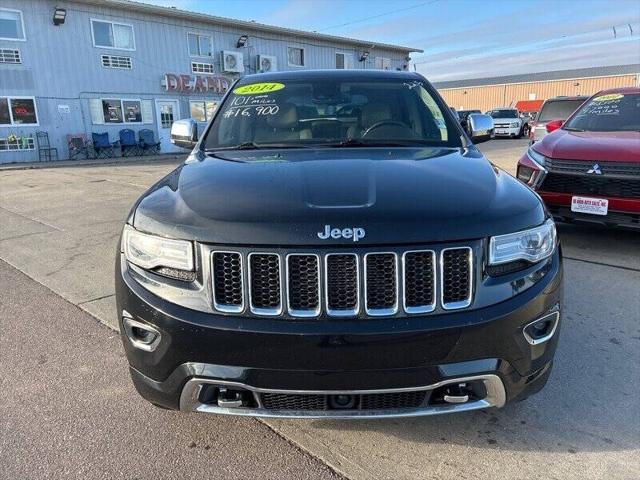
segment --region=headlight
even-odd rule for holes
[[[188,241],[164,238],[142,233],[127,225],[124,230],[123,235],[123,250],[128,261],[144,269],[151,269],[157,267],[164,267],[173,268],[181,270],[193,270],[194,266],[193,251],[193,244]]]
[[[514,122],[509,125],[512,127],[518,127],[521,125],[517,122]]]
[[[495,265],[507,263],[518,260],[526,260],[534,263],[544,259],[552,255],[557,245],[557,238],[555,224],[550,218],[545,223],[538,227],[527,230],[509,234],[491,237],[489,248],[489,265]]]
[[[539,165],[544,167],[546,158],[545,156],[539,153],[531,147],[530,146],[527,152],[527,156],[533,161]]]

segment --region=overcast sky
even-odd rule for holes
[[[221,16],[380,42],[399,44],[424,50],[422,54],[412,53],[417,70],[433,81],[473,78],[596,66],[640,63],[640,0],[355,0],[143,0],[150,3]]]

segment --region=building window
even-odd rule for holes
[[[103,99],[102,103],[103,119],[104,123],[142,123],[142,119],[141,104],[140,100]]]
[[[18,10],[0,8],[0,40],[18,40],[22,41],[25,40],[24,25],[22,12]]]
[[[207,35],[201,35],[192,33],[188,33],[188,44],[189,54],[192,56],[212,56],[212,37]]]
[[[111,100],[107,99],[102,101],[103,113],[105,123],[123,123],[122,109],[121,100]]]
[[[304,49],[295,47],[288,47],[288,62],[289,66],[304,66]]]
[[[391,60],[390,58],[382,57],[376,57],[375,62],[375,67],[376,69],[389,70],[391,66]]]
[[[125,122],[130,123],[142,123],[141,103],[137,100],[123,100],[122,103]]]
[[[214,72],[214,68],[213,64],[197,62],[192,62],[191,65],[193,74],[194,73],[213,74]]]
[[[353,68],[353,57],[352,55],[340,52],[336,52],[336,69],[349,69]]]
[[[17,125],[26,126],[31,125],[38,126],[37,110],[34,97],[0,97],[0,126],[6,126]]]
[[[20,64],[21,62],[20,51],[16,49],[0,49],[0,63]]]
[[[217,107],[217,103],[212,101],[190,101],[190,116],[197,122],[206,122],[210,121]]]
[[[101,60],[102,66],[108,68],[127,69],[131,69],[132,67],[131,57],[123,56],[105,55],[101,55]]]
[[[125,50],[135,50],[135,44],[133,28],[131,25],[91,19],[92,28],[93,42],[95,47],[109,48]]]

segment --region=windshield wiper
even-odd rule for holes
[[[318,146],[322,146],[334,148],[366,147],[400,147],[423,146],[428,146],[432,147],[437,146],[432,143],[427,142],[423,140],[385,140],[367,141],[351,138],[338,143],[318,144]]]
[[[572,127],[564,127],[563,129],[567,131],[582,132],[586,131],[583,129]]]
[[[254,142],[250,141],[251,142],[245,142],[237,145],[224,147],[210,148],[205,149],[205,153],[210,153],[219,151],[236,150],[247,150],[270,149],[287,149],[310,148],[305,145],[296,145],[280,143],[264,143],[258,144]]]

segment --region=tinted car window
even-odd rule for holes
[[[585,103],[565,125],[563,128],[588,131],[640,131],[640,94],[607,94],[595,97]]]
[[[518,114],[517,111],[508,109],[502,109],[500,110],[493,110],[487,113],[493,118],[518,118]]]
[[[563,100],[549,101],[545,102],[539,116],[538,121],[542,122],[546,122],[554,120],[566,120],[578,107],[584,103],[584,99],[572,99],[570,100]]]
[[[412,145],[461,146],[460,135],[456,125],[443,113],[446,108],[428,84],[420,81],[401,81],[394,79],[351,81],[341,81],[329,78],[237,85],[220,107],[203,143],[205,149],[228,148],[250,143],[254,146],[279,146],[294,147],[338,145],[350,141],[380,145],[386,142],[402,142]]]

